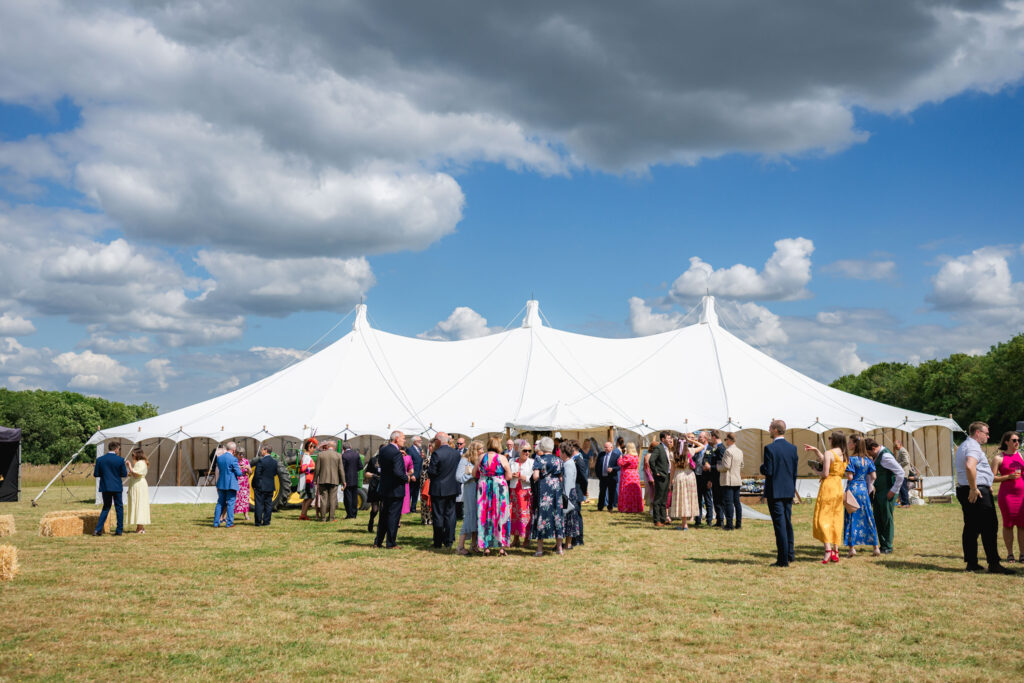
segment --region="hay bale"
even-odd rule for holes
[[[45,514],[40,521],[40,536],[55,537],[62,537],[93,534],[95,530],[101,513],[97,511],[58,511]],[[114,513],[108,515],[103,531],[109,531],[112,525]]]
[[[19,570],[17,552],[17,548],[11,545],[0,545],[0,582],[12,580],[18,574]]]
[[[0,537],[10,536],[14,534],[16,530],[14,515],[0,515]]]

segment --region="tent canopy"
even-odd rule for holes
[[[822,432],[838,426],[866,431],[882,427],[912,431],[929,425],[960,429],[952,419],[904,410],[836,390],[803,375],[755,349],[719,325],[712,297],[708,296],[698,323],[647,337],[616,339],[593,337],[558,330],[542,324],[537,301],[529,301],[521,326],[485,337],[447,342],[404,337],[373,329],[367,321],[365,304],[358,307],[352,331],[323,350],[244,388],[162,415],[94,433],[89,444],[117,437],[134,442],[160,437],[179,442],[196,436],[222,440],[242,435],[263,439],[287,435],[301,438],[312,433],[345,436],[369,434],[385,437],[394,430],[420,434],[443,430],[472,436],[511,428],[541,430],[617,427],[645,434],[656,429],[692,430],[698,428],[765,429],[773,418],[785,419],[789,427]]]

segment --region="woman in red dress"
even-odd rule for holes
[[[1024,561],[1024,478],[1024,459],[1019,451],[1020,433],[1011,430],[1003,435],[1000,446],[1000,451],[994,459],[995,473],[994,482],[1000,484],[997,496],[998,503],[1002,517],[1003,536],[1007,551],[1006,562]],[[1013,529],[1017,527],[1018,553],[1016,561],[1013,554]]]
[[[529,541],[531,529],[531,507],[532,503],[531,488],[531,479],[533,468],[532,449],[529,443],[524,441],[521,444],[516,458],[510,462],[511,479],[509,483],[511,504],[511,523],[512,547],[520,547],[520,538],[523,537]]]
[[[638,472],[639,461],[636,446],[633,442],[626,444],[624,454],[619,458],[620,476],[618,499],[619,512],[628,513],[642,513],[644,509],[641,488],[641,482]]]

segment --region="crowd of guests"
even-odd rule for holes
[[[362,469],[370,508],[368,532],[379,514],[374,546],[395,549],[402,516],[420,511],[422,523],[433,525],[433,546],[466,555],[474,553],[505,555],[508,548],[526,547],[543,556],[544,542],[550,538],[557,555],[585,543],[581,505],[589,500],[587,483],[592,465],[599,483],[597,510],[643,513],[647,499],[654,527],[662,528],[675,521],[681,530],[703,525],[731,530],[743,528],[739,494],[744,457],[733,434],[709,430],[679,435],[661,431],[641,456],[634,443],[608,441],[599,453],[595,443],[541,437],[532,445],[525,439],[454,440],[439,431],[423,452],[420,435],[409,440],[398,430],[367,463],[347,444],[307,438],[298,462],[298,488],[304,521],[313,503],[317,520],[335,521],[340,491],[347,519],[357,518],[359,473]],[[838,563],[840,546],[846,545],[848,558],[856,555],[858,546],[870,546],[874,555],[892,554],[895,535],[894,507],[906,498],[909,458],[898,441],[896,454],[872,439],[836,430],[830,433],[828,451],[806,445],[821,479],[813,515],[812,536],[823,545],[822,564]],[[1024,560],[1024,464],[1018,431],[1005,432],[992,465],[980,447],[990,438],[988,424],[975,421],[956,453],[957,499],[963,511],[962,547],[968,571],[979,571],[977,544],[980,535],[990,573],[1014,573],[1003,565],[997,547],[1000,514],[1008,564]],[[270,525],[274,490],[290,474],[266,445],[252,464],[233,441],[216,450],[208,479],[217,487],[213,526],[233,527],[237,515],[248,521],[249,487],[253,490],[255,526]],[[104,504],[95,534],[100,535],[112,506],[117,516],[116,535],[124,534],[123,483],[127,479],[128,522],[141,535],[150,523],[147,455],[137,447],[123,460],[119,444],[112,441],[93,469]],[[786,566],[795,559],[791,507],[796,493],[797,447],[785,440],[785,422],[772,421],[760,468],[776,540],[776,566]],[[997,498],[991,494],[995,483],[1000,483]]]

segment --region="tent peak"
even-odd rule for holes
[[[705,295],[701,301],[702,308],[699,320],[699,324],[708,324],[718,327],[719,323],[713,295]]]
[[[357,331],[370,328],[369,324],[367,320],[367,308],[366,304],[361,303],[356,306],[356,316],[352,326],[353,331]]]
[[[539,301],[531,299],[526,303],[526,313],[523,319],[521,327],[526,328],[538,328],[543,326],[539,311]]]

